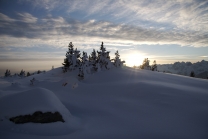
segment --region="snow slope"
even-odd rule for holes
[[[121,139],[132,138],[130,139],[146,138],[150,139],[155,138],[173,139],[177,138],[190,139],[202,139],[208,138],[208,81],[206,80],[145,70],[140,70],[127,67],[116,68],[89,75],[87,79],[81,80],[77,79],[77,71],[62,73],[61,67],[48,72],[23,78],[9,77],[0,79],[0,113],[1,118],[0,125],[0,138],[5,138],[26,139],[30,138],[51,139],[84,139],[88,138],[103,139],[113,139],[117,138]],[[58,111],[64,115],[64,119],[68,119],[66,123],[59,122],[47,124],[40,124],[30,123],[19,125],[14,124],[8,120],[8,116],[23,113],[32,113],[32,111],[39,109],[45,111]],[[29,84],[32,78],[36,79],[33,86]],[[31,101],[26,99],[31,97]]]

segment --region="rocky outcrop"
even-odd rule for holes
[[[61,122],[65,122],[62,117],[62,115],[58,112],[53,112],[55,113],[50,112],[46,112],[44,113],[40,111],[38,111],[34,112],[31,116],[30,114],[28,115],[22,115],[10,118],[10,121],[14,122],[16,124],[22,124],[31,122],[34,123],[49,123],[61,121]]]

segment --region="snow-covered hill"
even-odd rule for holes
[[[158,65],[157,67],[158,71],[165,71],[165,72],[177,74],[181,75],[190,76],[190,73],[193,71],[194,72],[196,77],[201,78],[207,79],[208,77],[208,61],[201,60],[203,61],[195,63],[187,62],[176,62],[173,64],[168,64]]]
[[[88,138],[103,139],[113,139],[117,138],[122,139],[130,138],[131,139],[146,138],[150,139],[152,138],[169,139],[173,138],[194,139],[198,138],[202,139],[208,138],[208,113],[207,109],[208,103],[208,80],[194,78],[183,76],[145,70],[140,70],[127,67],[123,67],[99,72],[88,76],[88,78],[81,80],[77,78],[78,71],[74,71],[65,73],[59,68],[44,73],[38,74],[23,78],[17,77],[0,78],[0,139],[37,139],[35,138],[43,139],[84,139]],[[57,111],[61,113],[65,121],[64,123],[59,122],[43,124],[37,123],[15,124],[9,121],[9,117],[21,114],[32,114],[35,110],[48,111]],[[30,80],[35,78],[33,85],[30,85]]]

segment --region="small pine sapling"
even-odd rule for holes
[[[191,77],[195,77],[195,75],[194,71],[191,71],[190,76]]]
[[[38,69],[37,74],[40,74],[42,72],[39,70]]]
[[[78,87],[78,83],[74,83],[72,86],[73,90],[74,89]]]
[[[34,82],[37,80],[34,78],[30,80],[30,85],[34,85]]]
[[[27,72],[27,76],[30,76],[30,74],[31,73]]]
[[[69,83],[66,82],[61,85],[64,86],[65,86]]]

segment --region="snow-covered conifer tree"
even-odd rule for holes
[[[89,60],[86,52],[83,52],[83,55],[81,59],[82,59],[82,60],[81,64],[79,68],[79,72],[78,76],[83,78],[86,77],[87,74],[91,73],[89,64]]]
[[[34,84],[36,80],[35,78],[34,78],[30,80],[30,85],[34,85]]]
[[[30,76],[30,74],[31,73],[27,72],[27,76]]]
[[[97,72],[101,71],[101,67],[99,63],[96,63],[95,67]]]
[[[38,69],[37,74],[40,74],[42,72],[39,70]]]
[[[149,58],[145,58],[142,65],[141,64],[141,69],[145,69],[150,70],[151,68],[149,64],[150,60],[147,59]]]
[[[21,77],[25,77],[25,71],[23,71],[23,68],[20,72],[19,76]]]
[[[97,61],[97,57],[95,49],[93,49],[93,53],[92,51],[91,56],[89,56],[89,63],[91,67],[92,65],[92,69],[95,71],[97,71],[97,66],[96,68]]]
[[[152,68],[151,66],[152,70],[153,71],[157,71],[157,67],[156,60],[154,60],[153,63]]]
[[[11,75],[10,70],[7,69],[5,73],[5,77],[9,77]]]
[[[64,65],[64,69],[68,69],[70,65],[69,61],[68,60],[68,55],[73,53],[73,45],[71,41],[68,46],[68,51],[67,51],[65,56],[67,57],[64,59],[64,63],[61,63]]]
[[[80,51],[77,50],[77,47],[71,55],[71,57],[67,60],[70,61],[71,61],[71,65],[70,68],[73,69],[76,67],[78,67],[80,63]]]
[[[98,55],[98,63],[100,64],[101,68],[103,68],[110,69],[112,65],[112,62],[111,64],[109,53],[111,52],[107,51],[106,53],[106,50],[103,44],[103,41],[100,48],[101,51],[97,51]]]
[[[67,71],[67,69],[72,69],[70,70],[74,69],[74,68],[79,66],[80,62],[79,58],[80,56],[80,50],[79,52],[76,48],[74,51],[74,46],[71,41],[68,46],[68,51],[66,53],[66,58],[64,59],[64,63],[61,63],[65,66],[63,67],[64,71]]]
[[[191,77],[195,77],[195,75],[194,71],[191,71],[190,76]]]
[[[117,67],[119,67],[123,65],[124,62],[125,64],[125,61],[121,61],[120,57],[119,59],[120,56],[118,52],[118,49],[115,54],[114,65]]]

